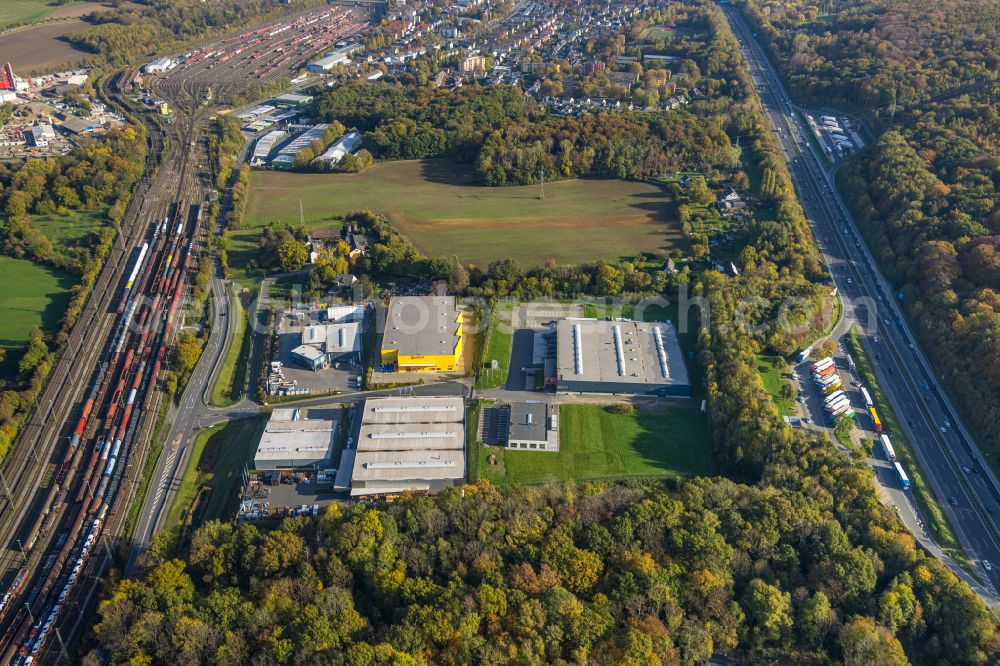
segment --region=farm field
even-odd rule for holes
[[[4,314],[0,319],[0,348],[18,347],[25,342],[32,327],[39,326],[47,333],[54,331],[68,304],[70,290],[76,279],[70,274],[52,270],[25,260],[4,257],[0,257],[0,310]]]
[[[85,28],[90,24],[80,20],[73,19],[30,27],[0,36],[0,63],[10,62],[15,72],[22,75],[37,71],[52,71],[64,64],[77,62],[88,55],[59,38],[63,35]],[[0,13],[6,8],[6,2],[1,2]]]
[[[43,19],[53,20],[58,19],[78,18],[90,12],[109,6],[95,2],[79,2],[73,1],[63,4],[59,4],[54,0],[3,0],[0,4],[0,30],[12,25],[26,24]]]
[[[559,412],[560,451],[556,453],[536,451],[509,451],[500,447],[479,447],[478,471],[481,476],[499,484],[514,483],[533,483],[574,479],[645,477],[688,477],[712,474],[711,457],[707,424],[702,414],[693,410],[671,407],[658,414],[612,414],[604,405],[561,405]],[[491,466],[485,458],[490,454],[497,455],[498,464]]]
[[[643,250],[665,254],[684,242],[674,217],[672,201],[659,186],[645,182],[614,180],[576,180],[545,183],[545,199],[539,199],[539,186],[492,188],[472,184],[469,166],[443,160],[382,162],[361,174],[298,174],[278,172],[254,172],[251,181],[251,197],[247,206],[246,229],[233,234],[230,257],[233,266],[243,266],[255,249],[260,228],[269,222],[298,224],[300,199],[308,229],[340,228],[332,218],[355,210],[370,209],[385,215],[393,226],[429,257],[458,255],[461,260],[483,266],[499,258],[516,258],[525,266],[539,265],[550,259],[571,264],[631,256]]]

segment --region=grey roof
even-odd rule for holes
[[[74,115],[67,115],[61,124],[65,129],[74,133],[80,133],[85,132],[93,128],[95,124],[92,120],[88,120]]]
[[[291,355],[296,355],[314,362],[320,360],[324,357],[324,353],[317,348],[306,344],[302,344],[291,351]]]
[[[650,323],[621,320],[610,321],[602,319],[570,318],[557,321],[557,372],[560,380],[657,385],[689,385],[689,380],[676,333],[671,322]]]
[[[547,426],[547,407],[545,403],[535,403],[518,402],[511,404],[509,434],[509,441],[545,442]]]
[[[266,159],[273,151],[278,142],[288,133],[283,130],[274,130],[260,137],[255,144],[253,152],[253,158],[260,160]]]
[[[297,136],[290,142],[280,148],[278,152],[279,156],[294,156],[309,145],[314,140],[321,138],[328,124],[316,124]]]
[[[269,461],[301,461],[308,464],[318,459],[328,459],[332,456],[339,422],[335,420],[322,420],[306,419],[288,420],[286,412],[270,418],[260,439],[255,456],[255,462],[258,466]]]
[[[456,423],[464,422],[464,405],[463,398],[459,396],[451,396],[431,397],[415,396],[370,398],[362,404],[362,420],[365,425],[376,424]]]
[[[455,296],[408,296],[393,298],[390,303],[386,319],[381,348],[396,350],[403,355],[445,355],[454,353],[459,337],[458,313]]]
[[[361,351],[361,339],[359,333],[360,326],[358,322],[348,322],[346,323],[318,324],[303,327],[301,334],[301,345],[310,345],[321,346],[328,354],[341,354]]]
[[[464,405],[462,397],[387,397],[366,399],[362,405],[352,473],[353,486],[351,494],[364,494],[368,492],[386,492],[385,485],[390,484],[395,489],[426,489],[426,482],[432,480],[460,480],[465,478],[465,456]]]

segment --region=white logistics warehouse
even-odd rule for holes
[[[371,398],[359,403],[360,417],[353,418],[356,424],[340,462],[337,485],[343,484],[342,478],[350,471],[350,495],[357,496],[400,493],[409,490],[432,492],[463,484],[466,475],[465,452],[465,410],[463,398],[458,396],[434,397],[401,397]]]
[[[254,459],[254,468],[259,471],[288,470],[319,470],[329,468],[340,429],[340,419],[304,419],[300,409],[280,408],[274,410],[260,439]]]
[[[628,320],[615,320],[584,318],[569,318],[556,321],[556,350],[557,392],[629,394],[648,394],[691,397],[691,386],[675,330],[670,322],[647,323]]]

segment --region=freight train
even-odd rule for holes
[[[153,224],[150,233],[129,273],[119,310],[119,318],[103,359],[96,371],[42,513],[33,525],[26,542],[30,550],[68,499],[73,506],[63,520],[71,521],[65,541],[58,540],[19,606],[29,611],[25,618],[15,618],[14,640],[7,647],[4,663],[31,664],[37,659],[92,554],[109,519],[119,503],[124,472],[137,444],[140,424],[152,399],[183,288],[201,212],[200,206],[177,203],[170,218]],[[31,576],[28,566],[20,570],[4,596],[0,598],[0,619],[7,613]]]

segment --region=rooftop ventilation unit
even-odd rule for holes
[[[401,439],[435,439],[455,436],[455,431],[405,432],[398,431],[394,432],[376,432],[368,434],[370,438],[378,440]]]
[[[373,413],[414,413],[437,412],[453,412],[457,410],[454,404],[445,406],[428,405],[398,406],[372,407]]]
[[[365,463],[364,467],[368,469],[415,469],[438,468],[449,468],[455,465],[454,461],[446,460],[448,461],[410,461],[380,462],[373,462]]]
[[[578,375],[583,374],[583,367],[582,336],[580,324],[573,324],[574,348],[574,372]]]
[[[662,337],[661,329],[655,326],[652,330],[657,354],[661,372],[664,378],[669,379],[670,377],[667,362],[667,357]]]
[[[623,346],[620,326],[614,325],[612,329],[618,373],[619,376],[624,376],[625,372],[624,363]]]

